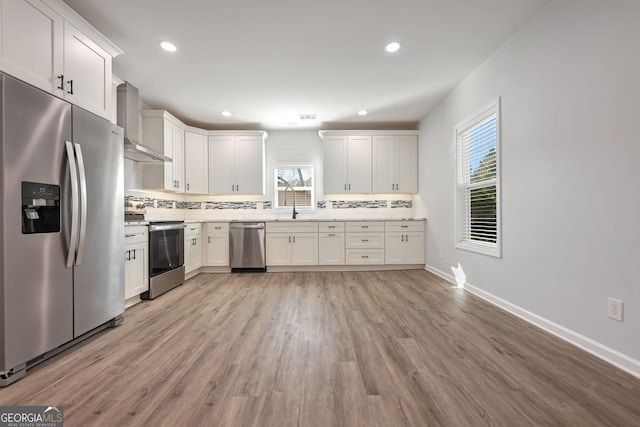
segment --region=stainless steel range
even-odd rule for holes
[[[185,275],[184,258],[184,230],[186,226],[183,221],[167,221],[165,222],[151,222],[149,226],[149,291],[142,294],[141,297],[147,299],[152,299],[180,285],[184,282]]]

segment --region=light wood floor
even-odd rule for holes
[[[0,404],[64,405],[65,426],[119,425],[218,426],[394,426],[569,425],[640,426],[640,381],[461,290],[451,289],[450,285],[426,271],[403,272],[239,274],[200,275],[154,301],[140,303],[127,311],[124,325],[106,331],[35,368],[24,379],[0,391]]]

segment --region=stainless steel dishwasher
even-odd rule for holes
[[[229,227],[230,235],[229,243],[230,247],[230,264],[232,271],[239,272],[262,271],[266,271],[265,248],[265,222],[231,222]]]

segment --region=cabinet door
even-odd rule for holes
[[[397,191],[405,193],[418,193],[418,145],[417,136],[401,136],[397,138],[397,155],[396,164],[397,170],[396,177]]]
[[[70,102],[109,120],[111,110],[111,98],[110,94],[112,74],[111,56],[71,24],[65,22],[64,27],[64,97]]]
[[[373,172],[372,176],[373,184],[373,193],[388,193],[397,191],[395,185],[397,182],[396,175],[396,142],[394,137],[388,136],[373,136]]]
[[[185,191],[184,155],[184,145],[185,131],[177,126],[173,124],[173,154],[172,170],[173,178],[176,182],[175,191],[181,192]]]
[[[131,255],[129,263],[130,265],[130,279],[132,296],[139,295],[148,290],[148,256],[146,244],[139,244],[132,247]]]
[[[318,265],[318,233],[300,233],[292,235],[292,265]]]
[[[14,0],[1,0],[0,5],[0,69],[41,89],[61,97],[64,93],[57,87],[61,84],[58,76],[63,74],[63,19],[39,0],[20,1]]]
[[[209,136],[208,144],[209,152],[209,194],[234,194],[235,178],[234,174],[235,170],[235,139],[233,135],[216,136]]]
[[[335,193],[343,193],[347,192],[346,159],[346,149],[347,137],[332,136],[330,137],[325,137],[323,141],[323,172],[324,194]]]
[[[200,233],[199,235],[193,236],[194,242],[193,246],[191,246],[191,264],[192,270],[202,267],[202,245]]]
[[[405,244],[404,239],[405,233],[395,232],[393,233],[385,233],[385,264],[405,264]]]
[[[229,239],[228,235],[214,234],[209,234],[207,241],[207,256],[206,265],[211,266],[229,266]]]
[[[425,264],[425,251],[424,232],[406,232],[405,235],[405,264]]]
[[[185,234],[184,241],[184,260],[185,272],[190,272],[192,269],[192,261],[191,248],[193,245],[193,236]]]
[[[236,144],[236,152],[235,159],[236,163],[235,178],[235,193],[242,194],[264,194],[264,158],[263,141],[261,137],[257,136],[236,136],[235,140]]]
[[[370,136],[348,136],[347,153],[347,188],[349,192],[358,193],[371,193],[372,189],[372,145]]]
[[[318,252],[318,261],[319,265],[345,265],[345,233],[319,233]]]
[[[290,233],[266,233],[266,262],[267,266],[284,266],[291,265],[291,255],[292,237]]]
[[[186,193],[201,194],[208,194],[208,149],[207,136],[201,134],[185,131],[185,173]]]
[[[132,270],[131,251],[129,250],[129,246],[125,246],[124,260],[125,282],[125,300],[133,296],[134,296],[133,289],[132,274],[131,270]]]

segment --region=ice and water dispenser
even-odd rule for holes
[[[22,202],[22,234],[51,233],[60,232],[60,186],[40,183],[28,182],[22,182],[21,194]]]

